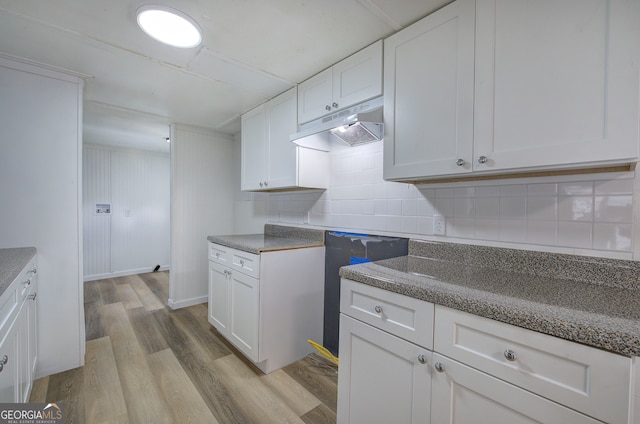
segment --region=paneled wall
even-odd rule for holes
[[[205,130],[181,125],[173,125],[172,128],[171,143],[171,263],[169,304],[173,309],[207,301],[208,281],[207,235],[233,233],[233,206],[234,202],[233,181],[233,143],[230,137]]]
[[[84,147],[83,160],[84,272],[85,281],[152,271],[157,264],[167,270],[170,263],[170,159],[168,154],[92,146]],[[111,204],[110,214],[97,214],[95,208],[97,203]]]
[[[628,173],[501,180],[497,182],[452,183],[420,186],[384,181],[382,175],[382,142],[331,152],[330,188],[325,191],[238,195],[237,208],[245,211],[268,204],[267,222],[371,233],[400,235],[417,238],[561,252],[629,259],[639,256],[633,252],[638,249],[634,215],[640,215],[634,208],[638,196],[634,173]],[[444,216],[446,228],[445,235],[434,235],[433,216]]]

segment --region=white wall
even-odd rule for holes
[[[83,153],[83,180],[84,280],[87,281],[152,271],[157,264],[163,269],[168,269],[170,260],[170,154],[85,145]],[[96,215],[95,210],[96,203],[111,203],[111,214]]]
[[[7,60],[0,57],[0,126],[3,132],[0,141],[0,248],[31,246],[37,247],[38,275],[38,341],[39,359],[36,378],[84,365],[84,320],[82,278],[81,210],[81,123],[82,81],[73,76]]]
[[[323,192],[308,192],[272,193],[267,195],[268,222],[331,229],[340,229],[369,233],[398,235],[408,237],[599,256],[632,259],[640,243],[635,241],[638,232],[634,226],[634,214],[640,214],[634,207],[639,189],[632,173],[514,179],[489,182],[455,183],[422,186],[384,181],[382,177],[382,142],[331,152],[330,188]],[[264,194],[248,195],[236,201],[244,211],[265,202]],[[434,215],[444,215],[446,223],[446,236],[435,236],[433,232]]]
[[[233,185],[233,142],[230,137],[205,130],[181,125],[172,125],[171,146],[171,262],[169,307],[178,308],[207,301],[208,281],[207,236],[215,234],[232,234],[234,230],[233,221],[234,192]]]

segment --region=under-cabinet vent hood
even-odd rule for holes
[[[352,107],[301,125],[299,132],[290,136],[291,141],[301,146],[324,151],[329,151],[338,146],[353,146],[381,140],[383,136],[383,97],[378,97]]]

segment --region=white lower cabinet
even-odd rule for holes
[[[376,423],[422,423],[429,422],[430,412],[431,380],[431,351],[416,345],[343,314],[340,318],[340,330],[339,351],[340,367],[338,386],[340,395],[339,399],[349,399],[345,402],[338,401],[337,423],[367,424]]]
[[[13,281],[0,298],[0,403],[17,403],[28,402],[37,365],[37,311],[36,299],[37,289],[37,272],[35,256],[24,268],[17,278]]]
[[[264,252],[257,255],[209,242],[209,279],[208,320],[223,336],[265,373],[270,373],[302,358],[314,350],[307,340],[322,341],[323,323],[324,271],[324,247],[315,247]]]
[[[512,424],[541,423],[583,424],[601,422],[570,409],[470,367],[434,352],[433,358],[435,371],[432,378],[431,423],[482,424],[507,423]]]
[[[637,423],[637,410],[630,387],[640,384],[635,359],[561,339],[348,280],[341,281],[340,363],[338,385],[338,423],[474,423],[597,423],[626,424]]]

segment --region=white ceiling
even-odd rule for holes
[[[240,132],[239,115],[379,39],[384,38],[446,4],[449,0],[109,0],[0,0],[0,52],[87,75],[84,94],[84,142],[117,145],[168,152],[168,124],[180,123],[204,127],[231,134]],[[144,4],[161,4],[179,9],[196,20],[203,29],[203,44],[193,49],[179,49],[163,45],[144,34],[136,24],[135,9]]]

